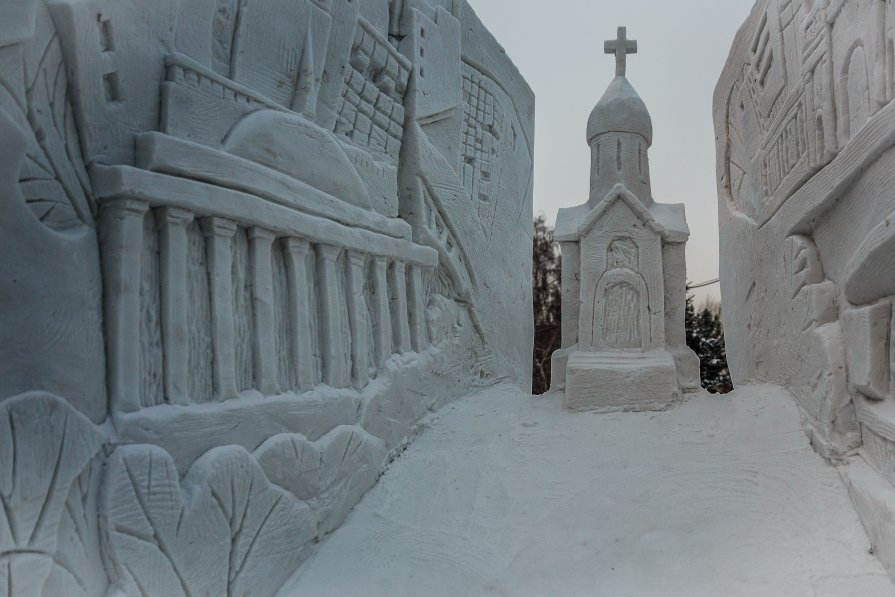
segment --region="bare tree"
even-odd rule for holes
[[[533,265],[533,296],[535,335],[533,365],[533,393],[537,395],[542,394],[549,390],[551,378],[551,355],[561,346],[561,257],[558,245],[554,242],[554,230],[546,224],[545,216],[539,215],[534,222]]]

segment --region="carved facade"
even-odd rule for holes
[[[314,0],[63,0],[30,0],[5,7],[0,32],[0,198],[3,202],[0,313],[3,419],[0,530],[0,595],[226,594],[272,595],[298,567],[317,538],[335,529],[427,413],[479,386],[507,377],[525,384],[531,375],[530,229],[534,100],[530,89],[465,2]]]
[[[895,49],[895,8],[890,0],[760,0],[738,35],[715,94],[721,231],[722,289],[727,347],[734,381],[762,380],[787,386],[799,403],[807,431],[816,449],[833,462],[847,461],[856,451],[891,484],[895,482],[888,454],[895,445],[892,374],[891,314],[895,285],[895,238],[888,223],[894,211],[891,172],[895,164]],[[873,518],[884,509],[886,482],[872,489],[862,481],[849,485],[878,553],[887,564],[895,566],[895,552],[887,540],[876,541],[893,530]],[[847,478],[866,480],[869,476],[858,474]],[[847,470],[864,465],[860,459]]]

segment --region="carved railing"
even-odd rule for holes
[[[251,389],[267,396],[308,390],[321,383],[338,388],[363,388],[394,352],[424,351],[428,345],[425,317],[424,281],[437,263],[437,252],[402,237],[348,225],[291,209],[240,191],[129,167],[96,167],[93,174],[101,193],[101,222],[110,396],[117,411],[130,412],[162,404],[185,404],[229,400]]]

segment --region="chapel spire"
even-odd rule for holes
[[[649,173],[648,150],[652,143],[653,129],[650,115],[645,104],[626,77],[627,56],[638,52],[637,41],[628,39],[626,27],[619,27],[616,39],[605,41],[604,52],[616,56],[616,75],[590,115],[587,127],[587,141],[592,153],[591,186],[589,204],[594,207],[618,184],[622,185],[648,207],[653,203]]]

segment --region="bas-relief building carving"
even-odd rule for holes
[[[0,595],[273,594],[302,562],[314,541],[337,527],[430,410],[504,376],[525,384],[530,377],[533,94],[501,49],[463,0],[28,0],[5,5],[0,23],[0,247],[0,362]]]
[[[652,196],[648,154],[654,136],[650,113],[626,77],[626,56],[638,50],[623,27],[618,30],[618,40],[607,42],[605,52],[616,56],[616,76],[589,117],[586,138],[592,154],[590,198],[584,205],[559,211],[555,235],[563,250],[562,277],[563,347],[552,356],[553,388],[562,392],[564,406],[573,410],[661,410],[679,401],[684,392],[699,388],[699,361],[687,346],[685,334],[686,277],[685,246],[690,234],[683,206],[657,203]]]
[[[849,462],[844,474],[876,551],[891,570],[895,570],[895,529],[891,521],[895,474],[895,395],[893,391],[892,302],[895,291],[895,229],[890,226],[895,207],[891,173],[895,167],[895,7],[889,0],[760,0],[737,36],[715,95],[721,235],[722,289],[728,356],[735,381],[760,380],[785,385],[797,399],[814,448],[833,462]]]

